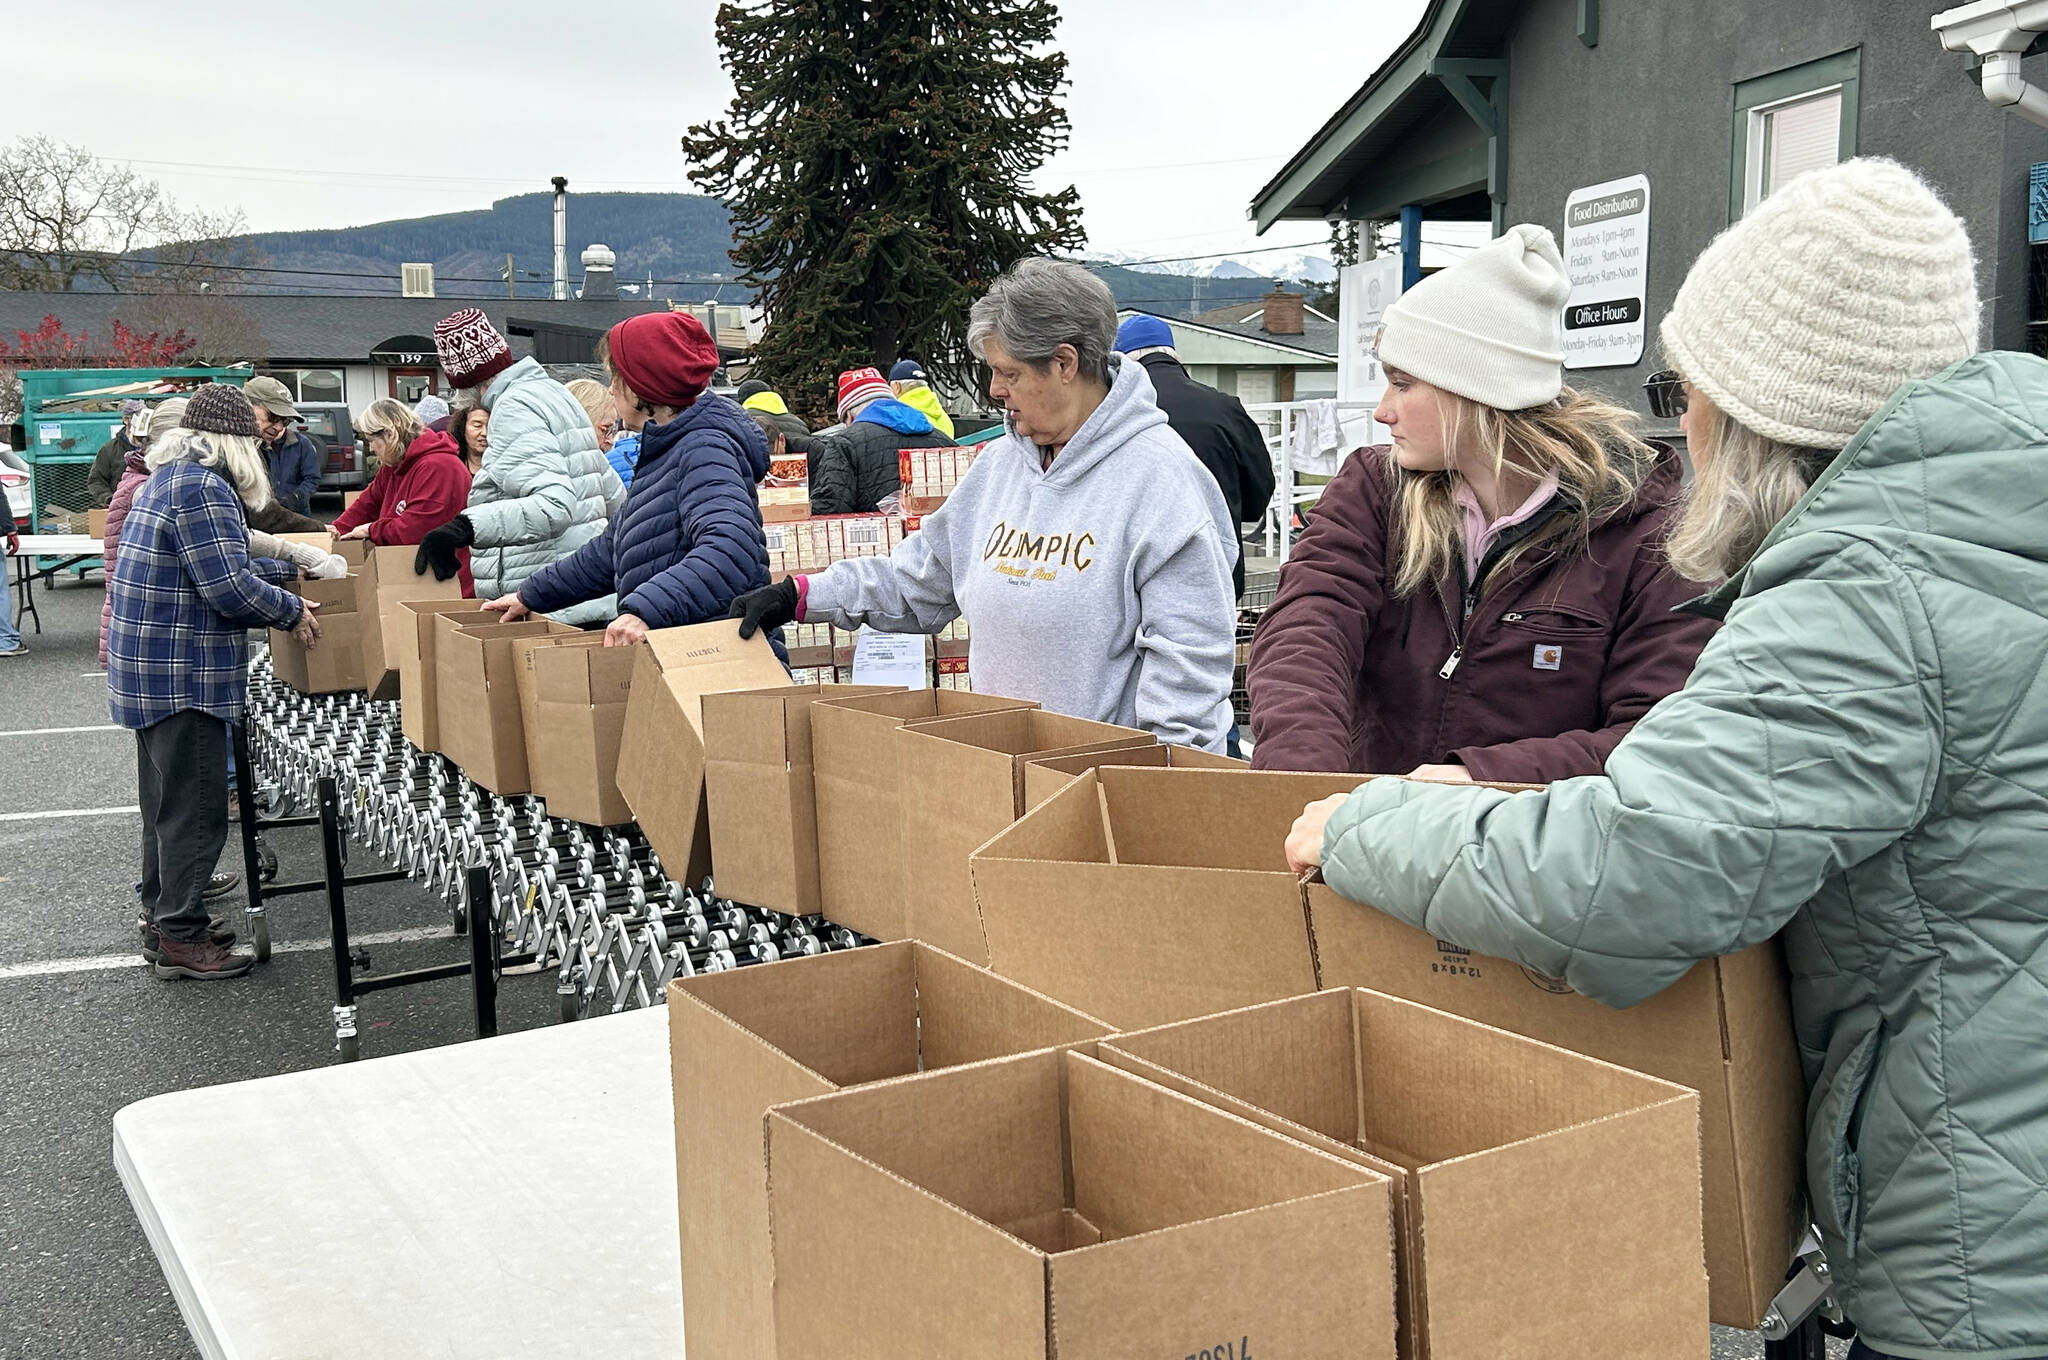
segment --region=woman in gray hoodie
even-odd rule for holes
[[[967,344],[991,369],[990,395],[1005,402],[1007,433],[986,447],[956,491],[890,557],[851,559],[741,596],[732,607],[743,633],[804,621],[932,634],[964,615],[971,631],[970,676],[976,691],[1038,701],[1050,711],[1142,728],[1163,742],[1222,752],[1230,728],[1235,626],[1232,580],[1238,536],[1215,482],[1159,409],[1143,367],[1114,357],[1115,309],[1109,289],[1079,265],[1034,257],[1012,267],[972,309]]]

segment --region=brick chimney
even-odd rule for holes
[[[1262,296],[1263,310],[1262,328],[1266,333],[1274,335],[1303,335],[1305,330],[1304,317],[1305,296],[1279,289]]]

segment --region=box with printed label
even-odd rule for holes
[[[459,616],[455,627],[499,622],[503,616],[476,609],[476,600],[458,599],[400,601],[396,607],[403,621],[399,634],[400,701],[402,729],[407,739],[425,752],[441,751],[439,729],[436,618],[443,616]]]
[[[763,1117],[771,1106],[903,1076],[1059,1045],[1092,1041],[1109,1032],[1102,1023],[930,948],[904,942],[673,981],[666,996],[672,1053],[684,1324],[689,1354],[744,1360],[776,1360]]]
[[[420,575],[413,570],[418,549],[412,546],[370,547],[357,570],[358,611],[362,616],[365,685],[374,700],[400,697],[404,631],[413,616],[400,611],[401,602],[420,600],[463,600],[459,578],[437,581],[431,573]]]
[[[1030,709],[1002,711],[913,723],[904,728],[898,748],[907,933],[979,964],[990,958],[969,875],[968,855],[1025,811],[1024,769],[1032,759],[1157,744],[1150,732]]]
[[[1405,1360],[1603,1360],[1708,1355],[1710,1340],[1701,1230],[1698,1095],[1683,1087],[1396,998],[1347,988],[1103,1040],[1101,1060],[1390,1177],[1400,1283],[1401,1353]]]
[[[474,782],[500,795],[524,794],[530,788],[513,641],[579,631],[547,619],[462,625],[463,613],[449,613],[434,616],[438,730],[444,752]]]
[[[317,641],[308,648],[290,631],[272,628],[269,635],[273,672],[279,680],[302,693],[334,693],[364,689],[362,637],[365,622],[358,611],[356,578],[352,575],[339,580],[301,579],[281,587],[313,604],[320,633]]]
[[[779,1105],[767,1112],[768,1192],[780,1355],[868,1360],[1070,1360],[1197,1355],[1242,1360],[1392,1360],[1395,1344],[1389,1179],[1355,1160],[1298,1141],[1091,1057],[1085,1048],[1038,1052]]]
[[[832,921],[881,940],[905,939],[904,868],[896,732],[905,722],[1006,709],[1036,708],[1030,701],[925,690],[819,702],[811,714],[822,910]]]
[[[617,781],[620,793],[672,880],[695,884],[711,873],[711,849],[704,795],[703,695],[723,691],[788,687],[793,682],[763,633],[741,640],[736,621],[726,621],[650,631],[644,643],[632,649],[637,657],[623,726]]]

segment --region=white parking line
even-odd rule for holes
[[[0,814],[0,822],[5,822],[135,814],[139,813],[139,805],[128,806],[62,810],[55,810],[43,812],[21,812]]]
[[[25,963],[0,965],[0,981],[30,977],[40,977],[137,967],[140,961],[139,952],[130,952]],[[364,947],[455,938],[447,926],[411,928],[351,936],[351,945]],[[326,952],[332,947],[326,938],[279,942],[273,946],[273,953]],[[231,924],[238,919],[230,915]]]
[[[87,673],[82,673],[76,678],[105,678],[108,673],[104,671],[98,671]]]
[[[89,726],[61,727],[38,729],[0,730],[0,737],[17,736],[43,736],[128,730],[112,724]]]

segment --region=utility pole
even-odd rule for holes
[[[504,276],[506,282],[508,299],[516,299],[516,277],[514,269],[514,255],[508,252],[505,257]]]

